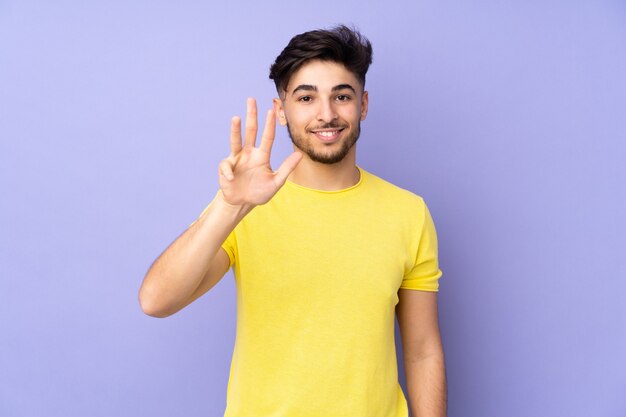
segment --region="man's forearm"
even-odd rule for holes
[[[250,207],[242,208],[234,207],[225,202],[219,192],[213,202],[198,219],[159,256],[147,273],[140,291],[140,301],[143,309],[148,314],[160,317],[166,316],[178,310],[188,303],[188,299],[200,284],[203,277],[221,245],[236,225],[251,209]]]
[[[445,365],[443,353],[428,356],[415,360],[409,360],[405,359],[405,369],[409,401],[412,417],[445,417],[447,410],[447,388],[445,372]]]

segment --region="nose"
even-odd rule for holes
[[[322,100],[320,106],[317,118],[319,122],[320,121],[326,123],[330,123],[338,117],[334,107],[332,101]]]

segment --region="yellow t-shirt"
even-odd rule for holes
[[[257,207],[243,219],[223,245],[234,267],[237,293],[237,330],[229,380],[225,417],[408,417],[407,401],[399,384],[394,336],[394,317],[399,288],[437,292],[441,272],[438,267],[436,232],[427,208],[421,197],[393,185],[359,168],[361,175],[358,183],[347,189],[329,192],[309,189],[288,181],[268,203]]]

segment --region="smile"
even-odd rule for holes
[[[340,133],[345,129],[341,128],[339,129],[331,129],[317,130],[311,131],[317,138],[324,142],[331,142],[338,138]]]

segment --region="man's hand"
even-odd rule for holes
[[[219,183],[225,201],[231,205],[246,206],[254,206],[263,204],[269,201],[284,184],[288,176],[295,168],[302,158],[302,153],[294,152],[284,161],[275,173],[270,166],[270,155],[275,136],[276,119],[274,110],[268,111],[260,145],[256,148],[257,124],[257,107],[254,99],[248,98],[247,103],[246,125],[244,141],[242,145],[241,118],[236,116],[232,118],[230,138],[231,155],[219,163]]]

